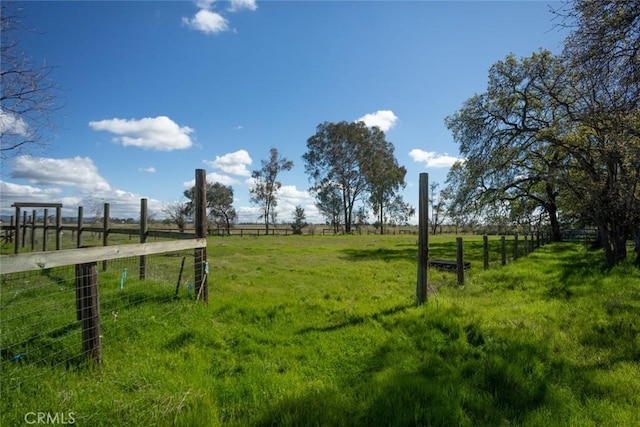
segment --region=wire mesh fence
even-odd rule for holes
[[[2,393],[8,392],[17,387],[30,375],[36,375],[40,370],[35,368],[45,366],[72,369],[90,365],[98,354],[91,354],[97,348],[89,340],[97,340],[104,347],[113,342],[136,339],[128,335],[128,324],[147,321],[144,316],[136,315],[146,304],[161,305],[163,310],[168,312],[180,306],[172,303],[177,299],[198,299],[194,275],[194,249],[146,256],[145,262],[141,263],[138,256],[110,260],[106,263],[96,262],[85,271],[78,269],[83,266],[71,265],[34,271],[4,274],[0,276],[0,376],[2,380]],[[93,282],[97,284],[95,294],[91,294],[88,285]],[[96,315],[98,320],[86,315],[83,310]]]

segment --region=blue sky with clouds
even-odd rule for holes
[[[46,149],[2,161],[0,213],[10,215],[12,202],[63,202],[66,215],[76,215],[77,206],[109,201],[112,216],[138,218],[140,197],[148,197],[150,209],[161,217],[163,204],[180,199],[184,190],[193,184],[195,168],[205,168],[209,180],[234,186],[235,205],[242,221],[257,221],[257,208],[249,203],[250,173],[268,157],[271,146],[294,163],[294,169],[280,175],[279,220],[287,221],[296,205],[303,205],[310,220],[319,221],[301,156],[306,152],[306,141],[322,122],[363,120],[384,130],[400,164],[408,169],[404,200],[417,207],[419,173],[429,172],[431,181],[444,182],[449,167],[458,156],[458,149],[442,120],[457,110],[467,98],[486,89],[488,67],[510,53],[525,57],[543,47],[558,53],[566,33],[555,27],[548,1],[494,1],[265,1],[239,0],[235,1],[23,2],[26,27],[37,31],[25,34],[20,46],[37,62],[56,66],[52,76],[60,86],[64,104]],[[1,112],[4,127],[11,118]]]

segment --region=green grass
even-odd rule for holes
[[[602,254],[574,244],[550,244],[504,267],[499,267],[499,238],[491,238],[492,268],[482,272],[482,237],[465,236],[465,256],[472,264],[464,286],[457,286],[455,274],[431,270],[429,279],[438,292],[422,307],[414,307],[416,275],[416,236],[368,236],[288,236],[211,238],[208,250],[211,269],[208,307],[187,298],[184,287],[178,300],[170,298],[176,283],[130,281],[127,301],[119,292],[119,273],[101,276],[103,367],[95,370],[82,363],[33,363],[28,359],[11,363],[3,354],[0,411],[2,425],[22,425],[26,412],[73,412],[77,425],[174,425],[183,426],[238,425],[320,425],[441,425],[622,426],[640,424],[640,271],[628,263],[607,271],[603,265]],[[70,317],[50,326],[38,306],[52,300],[35,292],[19,296],[31,301],[36,326],[60,333],[41,337],[64,357],[79,350],[72,301]],[[453,258],[456,251],[453,237],[431,237],[431,258]],[[2,320],[11,314],[12,304],[4,305],[13,294],[2,284]],[[14,327],[30,329],[23,325],[3,325],[3,349]],[[118,308],[117,321],[111,314]]]

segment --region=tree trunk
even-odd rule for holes
[[[634,251],[637,253],[635,263],[640,266],[640,227],[635,228],[634,245]]]
[[[549,216],[549,219],[551,227],[551,240],[554,242],[562,242],[562,235],[561,230],[560,223],[557,216],[557,208],[555,204],[547,204],[547,212]]]
[[[609,267],[614,266],[626,259],[627,254],[626,243],[628,233],[627,232],[626,228],[616,224],[608,224],[609,226],[602,227],[602,242],[604,246],[606,262]]]

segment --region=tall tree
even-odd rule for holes
[[[229,233],[231,225],[237,218],[237,214],[233,205],[233,188],[230,186],[226,186],[218,182],[212,183],[206,183],[206,200],[208,212],[208,218],[212,220],[216,224],[224,226],[228,234]],[[184,191],[184,196],[189,200],[186,204],[186,213],[188,216],[193,215],[195,191],[195,186],[189,189]]]
[[[349,122],[344,121],[336,123],[325,122],[317,126],[316,133],[307,140],[307,151],[303,156],[306,171],[312,184],[311,190],[318,196],[335,195],[336,190],[341,193],[341,210],[346,234],[351,232],[353,213],[356,202],[373,190],[378,193],[374,196],[375,203],[383,215],[383,201],[392,199],[389,195],[392,189],[400,187],[406,170],[398,166],[393,155],[393,145],[387,142],[383,132],[377,127],[368,128],[363,122]],[[389,174],[378,167],[389,167]]]
[[[598,227],[608,264],[613,265],[626,258],[626,241],[633,233],[640,234],[640,136],[640,0],[612,1],[575,0],[567,3],[567,8],[560,13],[563,23],[574,29],[565,42],[564,56],[571,91],[560,92],[552,88],[555,100],[565,108],[574,125],[572,132],[562,141],[573,157],[571,172],[574,177],[569,186],[574,202]]]
[[[306,221],[306,215],[303,207],[298,204],[295,208],[293,216],[293,220],[291,224],[291,227],[293,231],[293,234],[302,234],[302,229],[308,225]]]
[[[167,219],[178,227],[180,233],[184,232],[186,227],[187,221],[189,217],[189,209],[186,201],[175,201],[174,202],[170,202],[165,205],[162,210],[167,216]]]
[[[336,184],[329,182],[319,188],[312,190],[315,194],[316,198],[316,206],[321,214],[323,215],[328,225],[330,225],[334,228],[334,233],[338,233],[341,224],[342,206],[342,193]]]
[[[449,198],[449,189],[446,188],[439,192],[438,189],[440,184],[435,181],[429,184],[430,189],[429,194],[429,203],[431,207],[430,223],[432,234],[436,235],[439,227],[442,233],[442,225],[444,222],[446,215]]]
[[[406,168],[399,165],[394,155],[394,145],[390,142],[386,141],[384,132],[373,126],[370,130],[369,143],[359,151],[360,161],[360,171],[366,178],[368,182],[369,203],[374,213],[377,217],[377,221],[380,226],[380,233],[384,235],[384,227],[389,217],[385,211],[395,203],[397,194],[405,185]]]
[[[54,128],[54,114],[60,107],[59,103],[60,97],[58,87],[51,77],[53,68],[45,63],[40,65],[27,56],[20,46],[20,38],[25,30],[22,26],[22,11],[16,2],[4,1],[0,3],[0,59],[0,116],[0,158],[9,158],[46,143],[46,131]]]
[[[261,210],[261,217],[264,221],[268,233],[270,220],[275,223],[276,213],[275,209],[277,205],[277,194],[282,185],[277,179],[279,174],[283,171],[290,171],[293,167],[293,162],[282,156],[278,152],[277,148],[271,148],[269,160],[261,160],[262,168],[251,172],[254,180],[254,187],[250,190],[251,196],[251,202],[259,206]]]
[[[482,207],[492,207],[503,202],[514,202],[525,199],[533,202],[547,213],[551,227],[553,240],[561,240],[560,224],[558,218],[558,181],[565,170],[562,166],[567,160],[567,153],[556,144],[557,135],[549,130],[566,129],[567,118],[562,107],[552,100],[548,90],[558,81],[564,70],[561,59],[552,55],[550,51],[542,51],[520,60],[510,55],[503,61],[499,61],[490,68],[487,91],[466,101],[459,111],[444,120],[459,145],[461,154],[466,157],[464,178],[470,180],[457,188],[471,194],[458,195],[458,199],[476,199]]]

